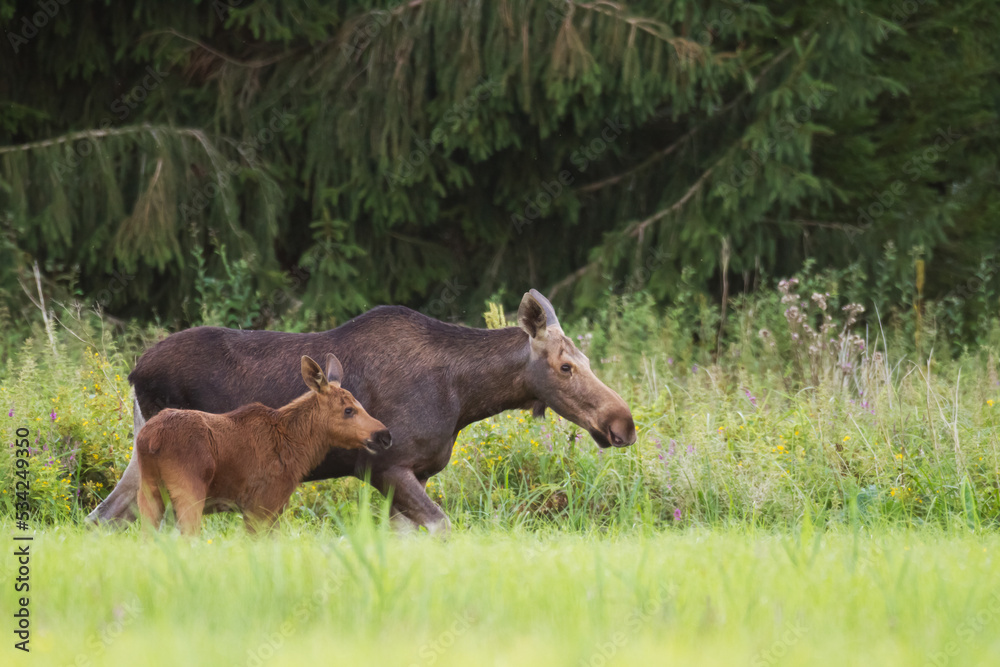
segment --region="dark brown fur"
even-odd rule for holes
[[[340,387],[341,366],[334,355],[329,354],[326,374],[308,355],[301,358],[302,377],[310,391],[277,410],[255,402],[222,415],[193,410],[165,409],[151,418],[137,436],[135,450],[142,480],[138,501],[140,512],[149,527],[158,526],[166,509],[160,492],[165,489],[173,502],[180,530],[187,535],[198,533],[206,500],[220,506],[234,505],[244,513],[248,529],[255,530],[257,524],[274,522],[296,487],[333,447],[357,450],[378,442],[385,446],[390,438],[383,424],[369,415],[350,392]]]
[[[334,350],[346,368],[345,387],[392,431],[393,448],[373,454],[362,451],[332,450],[306,479],[370,475],[371,482],[384,493],[393,492],[393,519],[402,527],[417,525],[447,529],[447,518],[425,492],[426,480],[446,467],[458,432],[469,424],[506,410],[520,408],[543,412],[546,406],[588,430],[599,446],[626,446],[636,441],[635,425],[626,403],[593,374],[585,357],[563,333],[550,303],[534,289],[524,296],[518,314],[519,326],[491,331],[447,324],[400,306],[380,306],[330,331],[319,333],[286,333],[201,327],[173,334],[144,353],[130,376],[137,397],[136,428],[142,428],[142,421],[169,406],[221,413],[255,400],[274,408],[283,405],[299,394],[298,377],[287,370],[298,356]],[[91,516],[91,520],[129,520],[139,480],[129,466],[115,490]]]

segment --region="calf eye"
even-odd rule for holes
[[[569,373],[572,369],[572,367],[568,364],[563,364],[561,367],[561,371],[567,373]]]
[[[354,413],[354,409],[349,407],[344,410],[344,413],[345,417],[349,417],[353,415]]]

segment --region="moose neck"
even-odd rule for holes
[[[460,358],[453,363],[455,383],[460,389],[458,394],[461,398],[460,410],[457,428],[461,429],[469,424],[510,409],[528,407],[536,398],[528,388],[525,376],[530,355],[530,351],[527,334],[517,327],[492,330],[474,329],[476,336],[470,339],[467,350],[457,346]]]
[[[287,471],[296,476],[296,481],[300,481],[305,476],[322,461],[330,446],[328,439],[318,432],[314,416],[316,412],[315,405],[317,397],[313,392],[309,392],[277,410],[278,416],[278,429],[282,436],[278,441],[277,450],[278,456]]]

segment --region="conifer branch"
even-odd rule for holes
[[[717,163],[705,171],[685,193],[680,199],[670,206],[656,213],[642,221],[629,226],[626,230],[627,235],[631,237],[642,236],[648,226],[669,215],[678,211],[701,189],[708,178],[718,164]]]
[[[204,132],[195,128],[178,128],[147,124],[102,130],[83,130],[44,140],[14,145],[0,146],[0,155],[8,153],[33,150],[41,148],[45,148],[89,138],[94,139],[141,133],[149,133],[154,135],[158,132],[171,133],[182,136],[189,136],[195,138],[208,152],[212,153],[211,144]]]
[[[684,142],[694,138],[706,123],[729,112],[749,94],[750,89],[746,89],[731,101],[722,107],[710,118],[692,128],[678,139],[665,148],[655,152],[637,165],[619,174],[575,189],[577,193],[583,193],[595,191],[615,184],[648,167],[673,153]],[[792,48],[788,47],[775,56],[753,79],[754,88],[776,66],[792,53]],[[800,34],[800,39],[806,36],[811,32],[807,30]]]
[[[631,224],[623,232],[629,237],[642,237],[649,226],[667,216],[680,210],[704,185],[708,178],[721,161],[721,159],[707,169],[679,199],[667,208],[663,209],[643,220]],[[595,260],[586,264],[564,278],[549,289],[548,294],[550,298],[565,287],[574,282],[600,264],[600,260]]]
[[[213,48],[195,38],[183,34],[172,28],[147,33],[143,37],[165,34],[172,35],[182,40],[190,43],[218,58],[238,67],[250,69],[258,69],[266,67],[299,53],[302,49],[293,49],[287,52],[268,58],[249,61],[242,61],[235,58]]]
[[[646,168],[656,162],[670,155],[686,141],[694,137],[704,124],[700,124],[691,129],[674,142],[665,148],[657,151],[648,157],[639,164],[617,175],[592,183],[582,186],[575,191],[581,193],[591,192],[615,184],[628,177]]]

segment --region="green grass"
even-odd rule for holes
[[[275,535],[249,539],[231,522],[216,520],[191,543],[165,532],[149,540],[133,533],[107,535],[66,525],[42,530],[32,545],[32,664],[211,664],[567,665],[642,664],[725,665],[856,665],[993,664],[1000,647],[1000,584],[996,576],[1000,538],[961,530],[913,529],[794,531],[695,528],[610,535],[558,531],[466,530],[443,542],[427,536],[398,537],[361,520],[345,529],[287,520]],[[9,548],[3,556],[3,573],[12,572],[15,565]],[[11,594],[3,595],[3,618],[11,619]],[[1,533],[11,534],[14,526],[4,522]]]
[[[132,420],[127,374],[137,356],[158,334],[150,329],[114,335],[84,321],[25,342],[0,373],[0,439],[10,445],[18,428],[29,427],[32,524],[32,663],[72,665],[141,664],[246,664],[535,665],[679,664],[684,665],[992,665],[1000,651],[1000,581],[997,564],[1000,512],[1000,347],[984,348],[955,359],[939,359],[899,344],[906,327],[888,328],[861,345],[857,326],[829,343],[813,338],[800,320],[784,320],[782,300],[773,294],[734,308],[724,346],[696,344],[679,313],[660,315],[638,301],[609,312],[585,334],[569,331],[590,356],[596,373],[626,398],[636,419],[639,442],[629,449],[600,451],[582,430],[550,413],[541,421],[513,410],[470,426],[459,435],[450,465],[427,486],[454,524],[450,540],[387,534],[384,503],[359,480],[334,480],[300,485],[276,533],[252,540],[236,515],[206,517],[204,535],[189,543],[168,531],[152,537],[87,530],[81,520],[116,482],[130,456]],[[0,533],[14,534],[12,493],[17,477],[13,449],[0,458]],[[10,588],[0,598],[0,615],[11,620],[16,597]],[[1,575],[13,579],[13,549],[6,549]],[[807,319],[827,322],[815,304]]]

